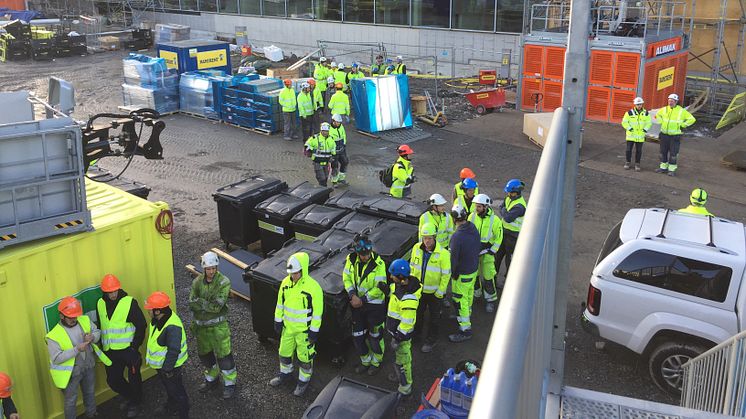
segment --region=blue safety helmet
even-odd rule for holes
[[[373,244],[367,236],[360,236],[356,237],[353,243],[353,248],[356,253],[363,253],[363,254],[371,252],[373,248]]]
[[[504,189],[505,193],[515,192],[520,194],[524,188],[525,186],[524,182],[518,179],[512,179],[507,182],[507,183]]]
[[[386,59],[385,63],[388,64],[390,64],[394,62],[390,59]]]
[[[472,178],[466,178],[462,181],[462,185],[463,189],[474,189],[478,187],[478,183]]]
[[[391,275],[398,277],[408,277],[411,272],[410,263],[403,259],[396,259],[390,264],[388,271]]]
[[[359,67],[358,63],[353,63],[352,66],[352,68],[357,68]]]

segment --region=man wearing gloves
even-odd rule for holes
[[[481,237],[481,249],[479,255],[479,279],[481,283],[477,288],[476,296],[481,296],[482,288],[486,302],[485,308],[488,313],[493,313],[495,310],[495,301],[497,301],[496,271],[495,268],[495,256],[502,242],[503,232],[503,228],[501,220],[496,216],[490,206],[492,202],[490,198],[485,194],[480,194],[474,197],[475,211],[470,215],[469,220],[475,226]]]
[[[411,275],[410,263],[402,259],[392,261],[388,271],[393,283],[390,287],[390,294],[386,324],[386,328],[392,337],[390,345],[395,352],[395,371],[388,376],[389,381],[398,382],[398,391],[401,396],[409,396],[412,391],[412,367],[411,338],[415,325],[419,301],[422,291],[422,287],[418,279]]]

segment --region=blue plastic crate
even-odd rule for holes
[[[256,128],[268,131],[272,133],[279,131],[280,124],[275,120],[262,118],[256,118]]]
[[[233,115],[251,119],[253,120],[255,117],[255,111],[252,109],[243,107],[224,104],[222,108],[222,112],[226,115]]]
[[[255,128],[255,122],[254,118],[250,118],[233,114],[228,114],[224,113],[224,121],[227,123],[241,126],[247,128]]]
[[[272,104],[264,103],[254,100],[253,103],[253,107],[254,107],[259,111],[267,113],[281,113],[282,109],[278,102],[277,104]]]
[[[283,88],[282,80],[271,78],[265,78],[263,79],[254,80],[243,83],[241,83],[237,86],[242,90],[245,90],[251,92],[266,92]]]

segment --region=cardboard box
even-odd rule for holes
[[[103,36],[98,38],[99,43],[101,48],[107,50],[116,50],[120,49],[121,40],[117,37],[113,36]]]
[[[553,112],[548,112],[546,113],[528,113],[524,115],[523,133],[529,137],[529,140],[541,148],[543,148],[550,128],[553,116]]]
[[[412,113],[414,115],[427,115],[427,100],[425,96],[417,95],[411,95],[410,97]]]
[[[299,78],[299,73],[300,73],[299,69],[291,70],[290,71],[283,68],[268,68],[266,71],[266,76],[281,79],[295,79]]]

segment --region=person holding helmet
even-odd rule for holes
[[[222,376],[224,385],[222,397],[226,399],[232,398],[235,392],[237,373],[231,347],[231,334],[228,322],[228,308],[227,303],[231,287],[230,280],[218,270],[219,260],[216,253],[209,251],[202,255],[201,262],[203,273],[199,275],[193,280],[189,297],[189,308],[192,312],[194,319],[191,328],[196,337],[199,357],[204,367],[204,382],[199,386],[199,391],[203,393],[207,392],[219,384],[218,375]]]
[[[449,335],[449,341],[458,343],[471,339],[472,335],[471,320],[470,320],[474,295],[474,284],[478,273],[479,263],[479,254],[481,250],[481,240],[479,232],[474,225],[468,221],[468,214],[465,208],[457,204],[451,209],[451,214],[456,226],[456,230],[450,239],[450,250],[452,289],[453,302],[457,313],[456,317],[460,332]]]
[[[422,291],[422,287],[418,279],[411,275],[410,263],[403,259],[395,259],[389,267],[388,272],[393,283],[390,286],[388,308],[386,323],[386,329],[392,337],[390,344],[391,349],[395,351],[395,368],[393,373],[388,376],[389,381],[398,382],[398,391],[401,396],[409,396],[412,391],[412,365],[411,338],[416,324],[417,312]]]
[[[346,132],[342,123],[343,119],[341,115],[337,114],[334,114],[331,119],[330,135],[336,143],[336,153],[332,164],[331,179],[334,187],[336,187],[338,183],[346,184],[346,173],[349,162],[349,159],[346,152]]]
[[[311,137],[313,134],[313,129],[315,109],[312,95],[310,89],[310,84],[304,81],[301,85],[301,92],[298,93],[297,98],[297,104],[301,125],[301,134],[304,141]]]
[[[329,68],[327,64],[327,58],[322,56],[319,60],[319,63],[315,65],[313,75],[314,81],[315,79],[316,88],[322,96],[322,102],[321,107],[325,106],[324,105],[323,98],[326,92],[328,87],[327,82],[328,77],[331,75]]]
[[[450,237],[453,233],[455,229],[452,219],[445,206],[447,202],[443,196],[437,193],[431,195],[427,202],[429,209],[420,216],[418,228],[421,233],[424,224],[432,224],[436,230],[436,240],[442,249],[448,249]],[[422,235],[420,232],[419,239],[422,240]]]
[[[384,75],[385,69],[386,69],[386,65],[384,65],[384,58],[381,54],[376,56],[376,61],[371,67],[371,75],[372,77],[377,76]]]
[[[464,193],[457,195],[454,205],[455,203],[466,209],[467,213],[470,214],[474,212],[474,198],[478,189],[478,183],[472,178],[465,178],[461,183],[459,189]]]
[[[403,57],[400,55],[396,57],[394,68],[394,70],[390,73],[393,74],[406,74],[406,66],[403,62]]]
[[[348,95],[344,93],[343,88],[344,88],[344,84],[340,82],[335,82],[335,91],[329,100],[328,106],[329,110],[332,115],[337,114],[342,116],[345,118],[345,122],[349,122],[350,108],[350,104]]]
[[[0,418],[5,419],[20,419],[17,409],[12,399],[12,381],[9,375],[3,372],[0,372]]]
[[[295,116],[297,109],[297,101],[295,92],[293,88],[291,79],[287,79],[283,80],[284,86],[279,95],[279,102],[282,108],[283,116],[284,129],[283,131],[285,140],[297,139],[298,137],[295,124]]]
[[[658,111],[655,117],[661,125],[661,131],[659,136],[660,152],[660,165],[656,172],[659,173],[666,173],[670,176],[674,176],[678,167],[677,162],[677,156],[679,152],[682,130],[694,124],[696,120],[687,110],[678,105],[679,98],[677,94],[673,93],[668,96],[668,105]]]
[[[324,100],[323,93],[320,89],[316,87],[316,81],[313,79],[309,79],[308,83],[309,83],[313,105],[314,112],[312,120],[312,135],[319,134],[319,125],[322,118],[323,111],[324,107]]]
[[[513,254],[522,225],[524,216],[526,212],[526,202],[522,194],[525,184],[519,179],[511,179],[507,183],[504,189],[506,195],[503,201],[498,208],[503,228],[503,237],[502,244],[495,257],[495,264],[496,274],[499,273],[503,258],[505,258],[505,277],[511,264]]]
[[[101,283],[101,289],[104,295],[97,302],[97,313],[100,324],[102,348],[107,356],[112,362],[111,366],[106,367],[107,383],[112,390],[123,398],[124,402],[121,407],[127,410],[126,416],[130,419],[139,415],[142,396],[142,379],[140,371],[142,363],[140,348],[145,338],[147,323],[137,301],[123,290],[120,282],[114,274],[106,274]],[[125,369],[127,373],[127,380],[123,379]]]
[[[309,267],[309,255],[304,252],[299,252],[290,256],[287,262],[287,275],[281,282],[278,293],[274,319],[274,327],[280,338],[279,352],[280,368],[280,373],[269,382],[270,386],[277,387],[286,382],[290,381],[293,370],[293,356],[296,355],[299,363],[299,371],[298,382],[293,394],[298,397],[303,395],[308,387],[313,371],[313,360],[316,354],[315,346],[321,325],[324,305],[324,296],[321,287],[308,273]]]
[[[343,86],[342,90],[345,92],[347,91],[349,87],[347,84],[347,74],[345,70],[345,65],[342,63],[338,63],[336,69],[333,70],[333,76],[335,81],[335,85],[341,83]]]
[[[408,197],[411,193],[411,186],[415,179],[413,172],[414,169],[411,162],[413,150],[409,145],[404,144],[397,147],[397,152],[399,156],[395,163],[393,164],[392,177],[393,182],[390,188],[390,195],[394,197],[401,198]]]
[[[430,318],[426,338],[420,350],[424,353],[430,353],[437,341],[439,325],[441,320],[442,308],[442,302],[446,293],[451,274],[450,253],[437,240],[437,227],[431,223],[426,223],[419,228],[420,242],[413,246],[410,259],[411,275],[419,280],[422,285],[422,293],[418,310],[416,324],[418,329],[422,329],[425,311],[429,311]]]
[[[153,413],[158,416],[172,415],[176,412],[180,419],[189,419],[189,399],[183,384],[181,368],[188,358],[188,351],[186,335],[182,320],[170,307],[171,303],[170,297],[162,291],[155,291],[146,300],[144,306],[149,312],[151,320],[147,345],[146,363],[155,370],[167,393],[167,403],[158,407]]]
[[[330,167],[336,154],[336,144],[330,133],[331,125],[325,122],[320,125],[320,134],[311,136],[305,143],[305,154],[312,159],[314,168],[315,176],[320,186],[326,187],[330,173]]]
[[[476,285],[475,296],[480,297],[483,289],[486,302],[485,308],[488,314],[495,312],[495,301],[497,301],[497,293],[495,263],[495,256],[502,243],[503,233],[503,228],[501,220],[494,213],[491,207],[492,201],[486,194],[480,194],[475,196],[473,202],[475,205],[475,211],[470,214],[469,220],[476,228],[480,234],[481,244],[481,249],[479,253],[479,281]]]
[[[460,181],[454,185],[454,189],[452,195],[452,200],[454,203],[457,201],[458,197],[463,195],[466,193],[466,189],[463,188],[463,181],[468,178],[470,178],[476,182],[476,175],[469,167],[465,167],[461,169],[459,177],[460,177]],[[475,187],[473,192],[472,197],[479,193],[478,187]]]
[[[69,296],[61,299],[58,308],[60,320],[46,335],[47,347],[50,359],[50,372],[54,385],[63,391],[64,399],[64,413],[66,419],[77,419],[77,411],[76,407],[79,387],[82,391],[86,417],[91,418],[96,416],[95,385],[95,362],[94,353],[107,367],[112,364],[108,357],[102,352],[96,344],[100,339],[101,334],[95,323],[91,321],[88,316],[84,315],[81,303],[75,297]]]
[[[686,207],[679,210],[679,212],[702,215],[707,216],[715,216],[710,212],[706,209],[706,205],[708,198],[708,194],[704,189],[700,188],[696,188],[691,192],[690,197],[690,204]]]
[[[645,135],[652,125],[652,119],[648,111],[643,108],[644,100],[640,97],[636,97],[633,101],[634,107],[623,115],[622,125],[626,131],[626,161],[624,167],[625,170],[629,170],[631,166],[632,149],[635,148],[635,171],[641,171],[640,163],[642,152],[642,148],[645,141]]]
[[[385,345],[383,339],[382,332],[386,318],[385,301],[388,288],[385,263],[381,257],[373,251],[373,244],[366,234],[357,234],[351,246],[354,251],[347,256],[342,274],[343,284],[348,295],[352,309],[352,324],[353,342],[360,359],[360,364],[355,368],[355,372],[359,374],[366,372],[371,376],[376,374],[383,359]]]

